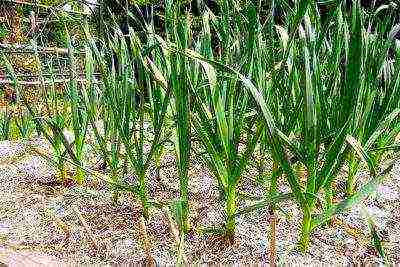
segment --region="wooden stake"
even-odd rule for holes
[[[271,203],[270,208],[269,206],[270,224],[270,255],[269,253],[270,265],[272,267],[276,267],[277,265],[277,260],[276,239],[276,234],[277,220],[278,220],[275,212],[276,208],[274,203]],[[278,165],[274,160],[273,165],[272,173],[274,179],[278,169]],[[271,185],[271,188],[274,187],[273,192],[275,192],[277,185],[276,183],[275,185]]]
[[[183,263],[183,264],[187,264],[187,260],[186,256],[184,252],[184,239],[182,235],[180,235],[178,228],[173,218],[172,217],[170,212],[168,208],[166,207],[163,208],[163,209],[166,216],[168,220],[170,230],[175,240],[176,245],[177,243],[178,253],[178,258],[180,258]]]
[[[89,226],[84,218],[77,207],[75,206],[73,206],[73,209],[77,215],[85,230],[88,237],[92,244],[92,245],[96,251],[99,251],[99,246],[97,241]]]
[[[270,211],[270,256],[269,254],[270,262],[270,266],[272,267],[276,267],[277,265],[277,260],[276,241],[276,235],[277,217],[272,209]]]
[[[143,216],[141,216],[140,219],[140,223],[142,235],[142,239],[145,252],[146,256],[146,266],[151,266],[151,267],[155,266],[155,261],[151,254],[151,245],[148,236],[146,222]]]

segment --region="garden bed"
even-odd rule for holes
[[[111,204],[111,194],[104,181],[89,175],[85,186],[75,186],[65,187],[57,184],[54,169],[46,160],[32,153],[29,147],[34,146],[44,151],[50,150],[45,141],[38,139],[32,141],[16,142],[5,141],[0,143],[0,262],[24,266],[42,263],[55,266],[62,264],[98,264],[102,266],[115,264],[142,263],[145,257],[141,240],[140,217],[140,205],[128,194],[123,194],[117,207]],[[268,245],[269,217],[267,209],[261,209],[238,217],[235,241],[233,245],[228,245],[221,237],[202,234],[197,231],[200,227],[216,225],[223,222],[223,205],[218,198],[218,188],[213,179],[200,162],[193,159],[190,174],[191,204],[191,220],[193,228],[186,240],[185,248],[187,261],[194,264],[212,263],[229,264],[268,264]],[[332,226],[317,230],[312,236],[310,252],[304,255],[297,251],[296,243],[301,215],[293,202],[287,202],[281,207],[287,214],[280,213],[277,231],[277,251],[279,263],[298,265],[346,265],[354,263],[377,264],[383,263],[372,244],[366,220],[362,215],[362,205],[358,205],[350,212],[339,216],[333,221]],[[398,224],[400,211],[400,164],[396,165],[376,194],[362,203],[373,218],[377,226],[390,260],[395,263],[400,263],[400,225]],[[153,256],[159,265],[173,265],[176,260],[176,244],[165,209],[152,209],[148,227],[148,232]],[[161,181],[156,181],[154,175],[150,175],[152,197],[160,201],[174,198],[179,194],[173,155],[168,153],[163,160],[164,167],[160,174]],[[241,185],[242,189],[259,196],[262,191],[254,179],[246,179],[246,184]],[[360,179],[365,179],[368,175],[360,171]],[[95,164],[96,158],[88,160]]]

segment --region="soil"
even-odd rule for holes
[[[98,266],[108,266],[116,264],[142,264],[145,258],[140,220],[140,204],[129,194],[121,194],[118,205],[113,205],[107,184],[101,178],[107,175],[100,170],[87,177],[84,187],[72,183],[67,187],[57,183],[55,168],[45,159],[32,152],[30,147],[34,146],[43,151],[51,151],[45,140],[35,139],[27,141],[0,141],[0,261],[12,266],[72,266],[94,263]],[[286,202],[281,207],[283,212],[278,212],[277,241],[277,253],[279,264],[319,266],[323,265],[384,264],[372,245],[371,236],[364,213],[368,213],[372,218],[382,239],[388,257],[392,263],[400,263],[400,224],[400,161],[376,193],[347,213],[337,216],[332,225],[318,230],[313,234],[309,253],[303,254],[297,250],[296,242],[301,215],[294,202]],[[190,173],[190,200],[192,229],[187,238],[185,248],[187,262],[193,264],[269,264],[269,213],[266,207],[238,217],[234,243],[230,245],[218,235],[205,234],[198,229],[220,225],[224,220],[224,208],[220,200],[216,181],[198,159],[194,156]],[[176,260],[176,241],[165,209],[153,208],[147,225],[152,255],[158,265],[174,265]],[[178,197],[178,182],[174,156],[171,148],[163,158],[159,180],[156,176],[153,166],[149,174],[152,198],[162,202]],[[257,179],[257,171],[250,167],[240,189],[248,193],[261,198],[264,191]],[[360,182],[368,178],[368,173],[362,171],[359,175]],[[89,165],[97,165],[99,158],[88,158]],[[281,190],[289,190],[283,181]],[[248,204],[249,200],[240,202],[242,206]]]

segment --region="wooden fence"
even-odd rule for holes
[[[71,75],[70,73],[49,73],[42,70],[43,74],[39,76],[35,74],[17,74],[13,77],[10,75],[2,74],[0,71],[0,91],[2,86],[13,85],[15,82],[14,78],[16,78],[19,85],[31,86],[40,85],[47,85],[65,83],[71,81]],[[66,48],[52,47],[35,47],[31,45],[19,44],[0,43],[0,52],[7,55],[18,54],[33,54],[37,53],[44,56],[47,55],[53,55],[57,57],[56,59],[63,60],[69,60],[66,57],[70,51]],[[49,13],[59,12],[60,11],[79,16],[84,19],[91,15],[90,13],[76,11],[74,10],[65,10],[61,7],[52,6],[48,6],[41,4],[36,0],[29,2],[18,0],[0,0],[0,1],[7,2],[14,4],[31,6],[45,11]],[[80,73],[75,76],[78,82],[86,82],[83,73]],[[48,18],[42,20],[41,27],[45,27],[49,21],[53,21]],[[79,1],[85,3],[92,5],[99,5],[95,3],[90,3],[84,0]],[[76,53],[81,55],[85,53],[84,51],[77,51]],[[66,69],[67,72],[70,70]]]

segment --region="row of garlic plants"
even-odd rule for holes
[[[267,208],[273,216],[283,201],[294,200],[303,215],[299,231],[299,247],[303,252],[307,252],[312,233],[339,213],[349,209],[373,192],[389,171],[398,157],[399,144],[395,142],[400,130],[400,44],[394,37],[399,27],[393,24],[395,15],[390,6],[376,12],[386,12],[385,20],[376,21],[376,13],[366,13],[355,0],[349,10],[344,0],[330,3],[328,15],[321,16],[317,1],[300,1],[286,9],[284,22],[278,24],[274,14],[275,7],[282,2],[266,4],[254,1],[237,2],[229,0],[219,1],[219,14],[213,14],[201,0],[198,4],[200,16],[195,18],[176,0],[164,0],[164,29],[158,31],[151,21],[128,11],[128,16],[142,27],[138,29],[129,28],[129,35],[124,35],[117,25],[107,25],[110,34],[102,40],[96,39],[87,25],[82,25],[86,36],[85,51],[85,83],[78,84],[76,76],[76,52],[68,38],[71,77],[67,96],[68,108],[47,118],[40,117],[31,104],[26,105],[38,129],[52,143],[62,180],[65,160],[70,159],[76,167],[76,181],[83,184],[87,169],[83,167],[86,135],[89,130],[94,134],[97,149],[107,166],[113,199],[116,204],[121,191],[132,191],[141,204],[144,224],[149,220],[152,208],[160,208],[160,203],[150,197],[148,171],[152,163],[159,166],[165,144],[174,135],[180,197],[171,201],[180,231],[178,261],[182,262],[185,236],[191,229],[189,218],[190,208],[188,173],[193,140],[200,140],[203,159],[218,184],[225,207],[225,220],[222,227],[207,230],[225,235],[230,242],[234,242],[236,219],[247,209],[239,210],[238,188],[241,183],[257,149],[272,160],[273,170],[271,176],[263,176],[266,190],[264,197],[247,208],[252,210]],[[346,196],[338,202],[332,200],[338,189],[334,185],[343,179],[346,184]],[[371,177],[367,183],[359,184],[357,173],[361,168],[368,168]],[[73,131],[74,141],[70,143],[62,132],[69,124]],[[137,179],[134,185],[124,180],[126,172],[132,172]],[[289,184],[290,193],[279,191],[279,184]],[[389,162],[385,160],[388,153],[394,160]],[[58,101],[49,93],[50,102]],[[12,74],[12,67],[8,64],[8,70]],[[97,70],[101,76],[95,78]]]

